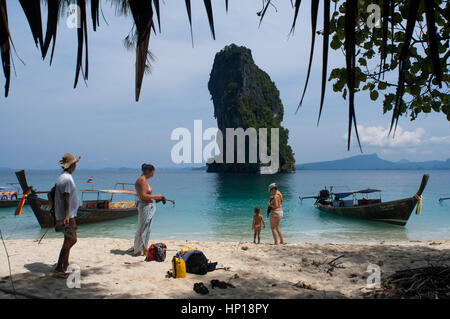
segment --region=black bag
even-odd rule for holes
[[[272,210],[273,209],[269,206],[268,205],[267,212],[267,217],[269,217]]]
[[[53,226],[56,226],[56,221],[55,210],[54,206],[56,193],[56,183],[55,186],[49,191],[48,195],[48,199],[50,203],[50,211],[53,221]],[[62,230],[58,228],[57,230],[55,227],[55,231],[59,232],[62,231]]]
[[[204,254],[200,251],[196,251],[189,255],[188,259],[184,262],[186,262],[186,271],[193,274],[204,275],[208,272],[214,271],[216,269],[217,263],[217,262],[213,263],[209,263],[208,260]]]

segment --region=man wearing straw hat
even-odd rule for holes
[[[56,231],[62,231],[64,234],[64,242],[59,255],[58,263],[54,271],[60,276],[63,277],[67,276],[66,272],[69,265],[69,259],[70,251],[77,241],[76,223],[75,220],[79,204],[76,186],[72,177],[73,172],[75,171],[77,162],[80,160],[80,156],[76,157],[70,153],[65,153],[59,163],[63,170],[63,171],[56,181],[54,205],[56,221]]]

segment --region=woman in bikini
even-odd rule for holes
[[[281,193],[278,189],[278,185],[275,183],[269,184],[269,192],[273,194],[270,198],[268,202],[268,206],[270,207],[270,223],[275,245],[279,244],[277,236],[279,237],[281,244],[285,244],[281,230],[279,226],[281,220],[283,216],[282,204],[283,198]]]
[[[134,246],[132,249],[135,256],[147,255],[148,243],[150,236],[152,221],[156,210],[156,206],[153,201],[157,202],[162,201],[165,203],[165,197],[161,194],[154,195],[148,181],[154,175],[155,169],[153,165],[149,164],[142,164],[142,174],[138,179],[135,184],[137,195],[139,200],[138,205],[138,228],[135,235]]]

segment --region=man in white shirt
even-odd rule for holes
[[[76,223],[75,220],[79,204],[78,196],[76,186],[72,177],[73,172],[75,171],[77,162],[80,160],[80,157],[76,158],[70,153],[65,153],[59,163],[64,170],[58,178],[56,182],[54,205],[56,221],[56,228],[60,228],[64,234],[64,242],[59,255],[58,263],[54,271],[61,277],[67,277],[66,271],[69,265],[69,259],[70,251],[77,241]]]

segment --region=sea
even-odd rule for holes
[[[450,171],[361,171],[303,170],[290,174],[265,175],[208,173],[201,170],[179,170],[159,169],[149,181],[155,195],[162,192],[167,198],[176,200],[176,205],[158,203],[151,236],[155,240],[185,240],[249,242],[253,236],[251,227],[254,207],[259,205],[266,220],[266,209],[269,196],[268,185],[273,182],[278,183],[284,198],[283,206],[284,214],[280,227],[288,243],[301,242],[358,243],[400,242],[450,239],[450,200],[439,203],[439,197],[450,197]],[[382,223],[339,217],[318,211],[314,206],[314,200],[300,200],[299,196],[316,195],[323,187],[332,185],[341,190],[369,188],[381,189],[383,202],[412,196],[417,190],[424,173],[430,173],[430,180],[423,194],[423,207],[420,215],[412,214],[405,227]],[[15,216],[15,208],[0,208],[0,228],[5,239],[39,239],[44,235],[30,207],[25,205],[21,216]],[[139,175],[137,170],[80,170],[73,174],[78,189],[113,189],[118,182],[134,183]],[[78,237],[133,238],[137,224],[137,216],[112,221],[78,226]],[[28,183],[38,190],[48,190],[53,186],[60,170],[28,170],[27,175]],[[13,171],[0,171],[0,186],[17,181]],[[262,242],[272,243],[270,226],[262,231]],[[61,234],[50,228],[45,238],[60,238]],[[134,200],[134,197],[119,197],[115,200]],[[94,184],[87,184],[89,177],[93,177]]]

